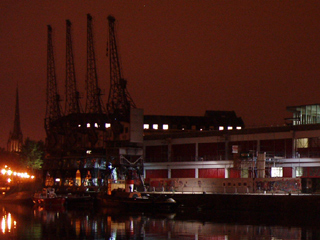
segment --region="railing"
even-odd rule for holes
[[[301,194],[301,190],[297,190],[292,192],[284,191],[278,191],[272,190],[268,191],[264,190],[254,190],[254,191],[249,187],[217,187],[213,189],[212,187],[204,187],[200,189],[198,188],[200,187],[186,187],[175,190],[173,187],[169,188],[161,188],[161,189],[153,187],[150,187],[146,189],[145,190],[146,193],[169,194],[257,194],[261,195],[270,194],[274,195]]]
[[[171,160],[167,159],[168,158],[158,157],[146,158],[145,157],[144,162],[148,163],[167,162],[187,162],[208,161],[214,161],[225,160],[225,157],[221,155],[207,155],[203,156],[198,156],[200,157],[192,156],[176,156],[171,158]],[[315,150],[311,151],[307,149],[302,150],[298,152],[300,158],[320,158],[320,150]],[[283,158],[283,159],[287,158],[291,158],[291,155],[289,155],[285,156],[284,153],[280,152],[275,153],[267,152],[267,159]],[[228,155],[231,156],[233,155]]]
[[[149,163],[164,162],[187,162],[206,161],[214,161],[225,160],[223,159],[225,158],[220,155],[206,155],[204,156],[199,157],[193,156],[180,156],[172,157],[171,161],[168,160],[167,158],[159,157],[146,158],[145,157],[144,162]]]

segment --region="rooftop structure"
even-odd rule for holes
[[[144,130],[147,135],[149,130],[153,132],[156,131],[197,131],[230,130],[239,130],[245,127],[244,123],[241,117],[237,117],[236,113],[233,111],[206,111],[204,116],[179,116],[157,115],[144,115]]]
[[[287,107],[287,109],[288,111],[293,113],[293,116],[291,120],[293,125],[297,125],[314,124],[319,124],[320,122],[320,104],[311,104],[313,105],[309,105],[291,106]]]

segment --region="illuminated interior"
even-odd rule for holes
[[[287,107],[287,109],[288,111],[293,113],[292,121],[293,125],[301,125],[312,124],[316,124],[320,123],[320,104],[312,104],[314,105],[309,105],[293,106]]]
[[[283,177],[283,168],[281,167],[272,167],[271,170],[271,177]]]

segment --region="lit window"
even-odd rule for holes
[[[224,130],[224,126],[219,126],[219,130],[221,131]]]
[[[229,127],[226,129],[231,130],[234,128],[232,126],[227,126]]]
[[[296,172],[295,170],[296,174],[296,177],[300,177],[303,176],[303,168],[301,167],[296,167]]]
[[[272,167],[271,170],[271,177],[283,177],[283,168],[281,167]]]
[[[60,182],[60,178],[56,178],[55,180],[56,182]]]
[[[164,124],[163,126],[163,130],[168,130],[169,129],[169,125],[168,124]]]
[[[149,124],[144,124],[143,127],[143,129],[149,129]]]
[[[105,128],[110,128],[111,126],[111,124],[109,123],[105,123]]]
[[[241,126],[237,126],[236,128],[237,130],[241,130],[243,128]]]
[[[158,129],[158,124],[153,124],[153,129],[156,130]]]
[[[98,128],[98,123],[95,123],[94,127],[95,125],[95,128]]]
[[[90,128],[91,124],[90,126],[90,123],[87,123],[87,128]]]
[[[298,138],[300,139],[296,139],[296,147],[299,148],[308,148],[308,138]]]

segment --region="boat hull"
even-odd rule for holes
[[[46,198],[38,198],[34,197],[33,200],[34,204],[44,206],[63,206],[65,204],[66,200],[66,198],[62,197]]]
[[[178,206],[175,200],[171,198],[163,197],[159,198],[141,197],[140,194],[137,198],[135,192],[133,197],[125,197],[129,195],[125,194],[105,195],[98,198],[101,206],[111,208],[119,208],[131,211],[174,211]]]

